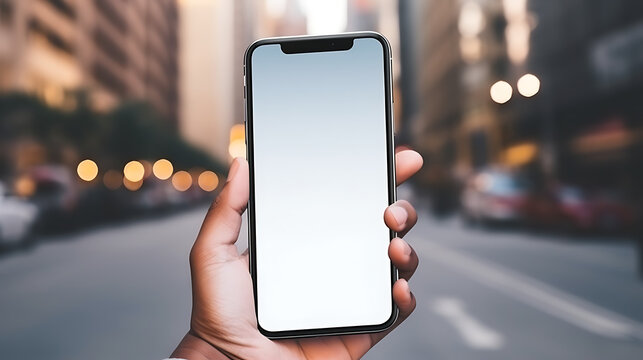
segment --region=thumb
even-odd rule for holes
[[[248,164],[243,158],[235,158],[232,163],[228,175],[228,180],[221,192],[208,210],[196,241],[193,247],[191,257],[205,258],[209,261],[223,262],[238,258],[237,250],[234,244],[238,237],[242,221],[241,217],[247,205],[249,194],[249,187]]]

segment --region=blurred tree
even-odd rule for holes
[[[71,148],[78,158],[91,158],[96,160],[102,168],[119,168],[129,161],[136,159],[150,159],[166,158],[174,163],[176,169],[188,169],[194,167],[206,168],[222,173],[225,167],[200,150],[185,142],[163,117],[157,114],[151,106],[141,102],[132,102],[124,103],[109,113],[99,114],[92,110],[86,92],[78,92],[75,110],[67,111],[52,108],[30,95],[15,93],[0,95],[0,176],[7,176],[12,170],[11,150],[19,142],[26,139],[32,140],[43,146],[46,151],[46,161],[50,163],[64,163],[64,152]]]

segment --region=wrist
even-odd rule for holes
[[[228,360],[229,358],[209,343],[200,338],[189,333],[187,333],[172,354],[171,357],[174,358],[190,360]]]

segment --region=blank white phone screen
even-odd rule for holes
[[[321,328],[378,325],[387,321],[392,316],[391,282],[391,265],[387,253],[391,235],[383,220],[383,213],[388,204],[387,138],[385,98],[384,48],[378,40],[371,38],[357,38],[350,50],[288,54],[282,52],[280,45],[261,45],[251,55],[252,76],[251,82],[253,118],[254,195],[256,240],[256,275],[259,325],[272,332]]]

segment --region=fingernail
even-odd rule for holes
[[[409,244],[404,241],[403,240],[404,246],[404,255],[409,256],[411,255],[412,250]]]
[[[400,225],[404,225],[406,222],[408,214],[407,213],[405,209],[401,207],[393,205],[389,209],[399,226]]]
[[[405,281],[405,291],[410,297],[411,292],[410,285],[409,286],[408,281]]]
[[[233,161],[229,170],[226,182],[230,182],[232,180],[236,173],[239,167],[239,162],[237,158],[236,157]]]

